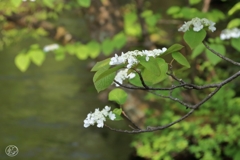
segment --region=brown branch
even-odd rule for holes
[[[180,122],[188,117],[197,109],[212,97],[219,91],[222,87],[230,82],[240,76],[240,71],[238,71],[238,72],[228,78],[217,84],[215,84],[216,86],[215,90],[213,91],[209,94],[202,100],[198,103],[194,105],[190,108],[193,108],[186,114],[180,118],[168,124],[161,126],[153,127],[149,126],[145,129],[140,129],[128,130],[116,129],[111,127],[107,125],[104,126],[113,131],[125,133],[134,134],[138,133],[151,132],[159,130],[162,130],[172,126],[173,125],[179,122]]]
[[[234,61],[228,58],[217,52],[209,47],[205,41],[203,43],[208,50],[212,52],[212,53],[216,55],[222,59],[227,61],[235,65],[240,66],[240,63]]]
[[[203,9],[202,7],[202,12],[208,12],[211,1],[212,0],[204,0]]]
[[[133,125],[133,127],[131,126],[133,129],[140,129],[138,130],[142,129],[136,125],[126,114],[123,110],[121,115],[128,121]]]
[[[163,98],[170,99],[179,103],[185,107],[187,108],[191,108],[192,110],[193,106],[191,106],[191,105],[184,102],[179,99],[172,96],[171,92],[170,90],[170,95],[169,96],[165,96],[151,91],[148,91],[151,93],[158,96]]]

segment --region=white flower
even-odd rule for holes
[[[114,80],[121,84],[123,84],[123,81],[127,79],[131,79],[135,77],[135,73],[132,73],[128,74],[128,69],[121,69],[121,71],[120,69],[116,75]],[[120,86],[116,83],[115,84],[117,87]]]
[[[53,44],[45,46],[43,50],[46,52],[52,51],[58,49],[59,47],[59,45],[57,44]]]
[[[142,56],[146,58],[144,59],[148,62],[150,57],[154,57],[154,58],[161,55],[162,54],[168,49],[164,47],[165,48],[160,49],[156,49],[148,51],[148,50],[139,51],[137,50],[133,51],[129,51],[125,53],[122,53],[119,57],[116,53],[115,56],[111,58],[109,64],[112,65],[126,64],[127,69],[125,69],[119,70],[115,77],[115,81],[120,82],[118,83],[122,84],[124,80],[129,79],[131,79],[135,77],[135,73],[128,73],[130,68],[134,67],[133,66],[138,64],[140,62],[137,60],[137,56]],[[115,83],[117,87],[119,85]]]
[[[185,31],[189,30],[189,28],[192,23],[191,21],[187,22],[183,22],[185,23],[178,29],[178,31],[187,32]]]
[[[99,128],[103,128],[104,124],[102,120],[97,120],[97,127]]]
[[[234,38],[239,38],[240,36],[240,29],[236,28],[232,28],[234,29],[226,29],[221,32],[220,37],[222,40]]]
[[[107,106],[105,106],[105,108],[101,110],[101,111],[97,108],[94,113],[90,113],[88,114],[86,119],[84,121],[84,127],[86,128],[92,125],[97,124],[97,127],[102,128],[103,128],[104,124],[105,120],[106,122],[106,117],[109,117],[109,119],[113,120],[117,117],[116,116],[111,110],[110,112],[111,107]]]
[[[114,113],[113,114],[111,110],[109,113],[109,118],[112,120],[116,119],[116,115]]]
[[[197,32],[203,29],[205,27],[209,27],[207,28],[213,32],[216,30],[215,23],[205,18],[199,19],[201,18],[195,17],[197,18],[194,18],[190,21],[184,23],[178,30],[179,31],[185,32],[188,31],[191,26],[193,26],[193,30]]]
[[[136,57],[139,56],[144,56],[146,57],[146,61],[150,60],[149,59],[149,57],[154,57],[158,56],[162,54],[167,50],[166,48],[162,48],[162,50],[160,49],[155,49],[151,51],[146,50],[140,51],[137,50],[133,51],[129,51],[125,53],[122,53],[121,56],[118,56],[116,53],[114,57],[112,57],[109,63],[111,65],[117,65],[125,63],[127,63],[127,68],[132,68],[132,66],[133,66],[139,63],[139,62]]]

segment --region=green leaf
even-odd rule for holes
[[[171,46],[166,50],[168,51],[166,51],[161,55],[167,55],[167,54],[175,52],[180,50],[185,46],[183,46],[179,44],[175,44]]]
[[[205,48],[205,47],[202,43],[200,44],[194,49],[192,54],[191,55],[192,60],[193,59],[203,52]]]
[[[40,27],[36,30],[35,30],[38,35],[43,36],[47,36],[48,34],[48,32],[47,31],[42,28],[44,27]],[[46,17],[45,19],[47,19]]]
[[[165,61],[164,59],[160,58],[156,58],[158,62],[158,66],[160,70],[161,74],[160,76],[152,73],[151,70],[146,70],[148,69],[143,70],[142,75],[144,80],[147,85],[153,85],[158,83],[165,79],[167,77],[168,65]],[[142,86],[141,81],[140,83],[141,85],[139,86]]]
[[[234,19],[233,19],[228,23],[227,28],[229,29],[240,26],[240,18],[236,18]]]
[[[98,42],[94,41],[92,41],[87,44],[88,50],[89,53],[88,53],[91,58],[93,59],[97,57],[100,53],[100,48],[101,48]]]
[[[240,158],[240,152],[236,152],[234,155],[233,160],[239,160]]]
[[[209,61],[214,65],[215,65],[222,60],[220,59],[222,58],[220,58],[214,54],[210,51],[206,49],[206,55]],[[209,47],[219,53],[223,55],[225,55],[226,51],[224,45],[218,44],[209,44]]]
[[[138,74],[136,74],[134,78],[130,79],[129,78],[129,82],[135,86],[142,87],[143,86],[141,82],[140,78]]]
[[[118,49],[120,49],[126,44],[127,40],[127,39],[124,33],[122,32],[118,33],[118,34],[114,36],[113,41],[114,48],[115,47]]]
[[[97,77],[95,82],[96,82],[105,77],[113,73],[114,73],[115,76],[116,72],[116,71],[124,67],[126,65],[124,64],[120,65],[118,65],[109,69],[105,71]]]
[[[188,68],[190,68],[190,65],[186,58],[179,52],[174,52],[173,54],[172,52],[172,57],[180,64]]]
[[[158,21],[158,16],[154,15],[152,15],[147,17],[146,16],[145,21],[147,24],[148,25],[152,27],[156,25]]]
[[[233,14],[238,10],[240,10],[240,2],[236,3],[228,12],[228,15],[232,15]]]
[[[41,50],[37,50],[33,49],[35,50],[29,50],[28,54],[33,63],[37,65],[37,66],[41,66],[42,64],[45,59],[45,55],[43,51]]]
[[[111,85],[115,77],[115,73],[113,72],[103,77],[97,81],[94,82],[95,87],[98,92],[99,92],[106,89],[107,88]]]
[[[77,51],[76,54],[77,58],[79,58],[81,60],[86,60],[88,56],[88,50],[87,46],[80,44],[78,44],[75,49]]]
[[[107,56],[111,54],[113,52],[114,48],[114,46],[111,40],[107,38],[108,39],[105,39],[102,43],[102,49],[103,53]]]
[[[202,1],[200,0],[189,0],[190,5],[194,5],[199,3],[200,2]]]
[[[106,59],[96,63],[92,69],[90,70],[93,71],[97,71],[102,68],[106,66],[108,66],[108,69],[110,67],[109,63],[111,58],[108,58]]]
[[[161,70],[159,68],[158,63],[156,58],[151,57],[150,56],[149,61],[146,61],[145,57],[139,56],[137,58],[142,66],[151,72],[151,73],[156,75],[159,76],[161,75]]]
[[[120,105],[122,105],[126,102],[128,94],[123,90],[119,88],[117,88],[113,90],[109,93],[108,98],[109,101],[113,101],[119,104]]]
[[[64,48],[66,52],[70,54],[71,55],[73,55],[77,53],[78,51],[75,50],[75,45],[71,44],[67,44]]]
[[[116,116],[116,119],[114,119],[115,121],[118,120],[123,120],[122,116],[121,118],[122,110],[121,108],[117,109],[119,108],[115,108],[113,111],[113,112]]]
[[[103,67],[96,72],[93,77],[93,82],[95,82],[99,76],[109,68],[109,66],[105,66]]]
[[[158,60],[163,62],[159,63],[159,67],[161,71],[161,75],[159,77],[159,81],[161,81],[165,79],[168,75],[167,76],[168,68],[168,63],[166,63],[164,59],[160,59]]]
[[[11,0],[11,2],[15,7],[19,7],[22,2],[22,0]]]
[[[167,14],[171,15],[174,14],[178,13],[181,9],[179,6],[174,6],[170,7],[167,11]]]
[[[134,36],[140,36],[141,32],[141,28],[137,20],[138,18],[137,19],[137,14],[133,12],[129,12],[131,13],[126,13],[124,16],[124,30],[127,35]]]
[[[198,32],[193,31],[193,29],[189,29],[191,30],[186,31],[184,35],[184,39],[187,44],[188,44],[191,49],[193,49],[199,45],[204,39],[206,36],[206,31],[203,29]]]
[[[83,7],[87,7],[86,8],[90,6],[91,2],[91,0],[77,0],[78,4]]]
[[[15,64],[18,68],[19,70],[23,72],[26,71],[30,64],[30,60],[28,55],[26,54],[21,53],[19,54],[15,57]]]
[[[53,0],[43,0],[44,4],[50,8],[54,8]]]
[[[236,50],[240,52],[240,38],[233,38],[232,37],[231,42],[232,47],[236,49]]]
[[[60,61],[65,59],[65,52],[63,50],[59,49],[55,51],[55,59],[56,61]]]

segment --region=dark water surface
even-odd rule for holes
[[[16,54],[9,50],[5,50],[0,52],[0,137],[0,159],[35,160],[51,159],[66,160],[76,159],[81,160],[126,160],[131,151],[129,144],[132,141],[130,135],[116,133],[105,129],[99,129],[95,127],[91,127],[86,130],[83,126],[83,121],[88,113],[98,107],[103,108],[106,104],[98,100],[96,91],[92,82],[92,74],[87,66],[90,61],[82,61],[78,60],[74,57],[68,57],[62,61],[55,61],[53,56],[49,54],[41,68],[31,64],[29,69],[25,73],[21,73],[14,64],[14,58]],[[19,150],[18,156],[12,158],[7,156],[4,150],[9,145],[16,145]]]

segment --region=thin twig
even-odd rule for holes
[[[126,114],[123,110],[122,112],[122,116],[132,124],[134,129],[140,129],[138,130],[142,129],[136,125]],[[131,125],[131,127],[132,127],[132,126]]]
[[[240,63],[234,61],[228,58],[217,52],[209,47],[205,41],[203,41],[203,43],[208,50],[212,52],[212,53],[216,55],[222,59],[227,61],[235,65],[240,66]]]
[[[186,114],[180,118],[175,121],[172,122],[168,124],[161,126],[154,127],[150,126],[145,129],[125,130],[117,129],[109,127],[111,126],[105,125],[108,129],[109,129],[113,131],[127,133],[132,134],[148,132],[154,132],[152,131],[162,130],[166,128],[170,127],[175,124],[179,122],[180,122],[188,117],[197,109],[203,104],[216,94],[222,87],[230,82],[240,76],[240,70],[233,75],[228,78],[217,84],[215,84],[216,86],[215,90],[213,91],[209,94],[202,100],[198,103],[191,107],[192,109]],[[168,96],[162,96],[168,98],[170,97]],[[175,100],[176,102],[176,99]]]

